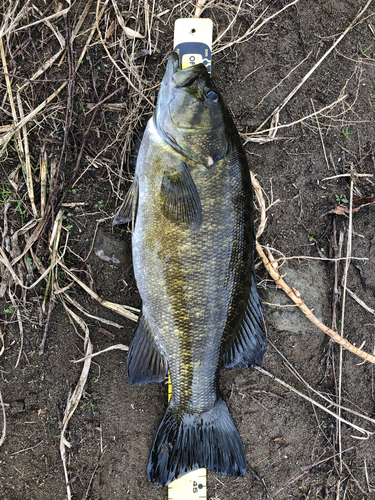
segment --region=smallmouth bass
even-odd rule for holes
[[[133,266],[142,303],[142,311],[129,350],[127,366],[128,377],[131,384],[163,382],[169,369],[172,386],[171,399],[154,441],[147,469],[148,475],[153,483],[164,485],[194,469],[204,467],[222,475],[240,476],[246,473],[246,459],[242,443],[226,404],[220,395],[218,378],[220,367],[239,368],[261,365],[266,338],[264,329],[262,304],[257,291],[253,262],[255,241],[251,181],[246,157],[238,133],[231,117],[203,64],[180,70],[178,56],[174,51],[169,57],[165,75],[162,81],[154,115],[148,122],[139,151],[133,184],[114,220],[114,225],[132,220],[133,227],[132,240]]]

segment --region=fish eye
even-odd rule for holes
[[[218,100],[218,96],[217,93],[213,91],[209,91],[207,94],[207,98],[212,101],[215,102],[219,101]]]

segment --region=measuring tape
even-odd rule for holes
[[[212,28],[213,24],[211,19],[190,18],[188,19],[179,19],[175,21],[174,42],[174,49],[178,54],[180,59],[181,69],[200,63],[204,63],[209,73],[211,73]],[[186,474],[168,485],[168,500],[206,500],[207,496],[206,469],[201,468]],[[169,376],[168,393],[168,401],[170,400],[172,389],[171,382]]]

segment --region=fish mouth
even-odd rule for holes
[[[204,64],[202,63],[188,67],[184,69],[181,69],[179,57],[177,52],[172,52],[169,56],[167,65],[166,76],[172,83],[176,88],[182,87],[186,87],[190,85],[203,74],[206,73],[207,75],[207,70]]]

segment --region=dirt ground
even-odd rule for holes
[[[65,449],[68,484],[72,500],[167,499],[167,490],[150,485],[145,472],[152,441],[167,404],[166,385],[158,384],[130,387],[126,374],[126,351],[112,350],[93,358],[80,400],[63,433],[67,404],[80,381],[83,363],[71,363],[82,358],[89,347],[88,336],[95,353],[117,344],[129,345],[134,323],[89,296],[90,289],[102,300],[139,309],[141,305],[132,270],[130,231],[124,227],[112,228],[112,220],[133,176],[137,151],[145,125],[152,114],[168,53],[172,49],[174,20],[194,15],[194,2],[147,1],[89,2],[77,0],[64,15],[65,3],[40,1],[25,4],[10,0],[2,5],[0,96],[0,209],[1,219],[0,386],[6,423],[0,416],[0,430],[5,438],[0,449],[0,500],[60,500],[68,497],[60,448]],[[290,286],[296,288],[317,317],[357,346],[372,354],[375,342],[375,128],[375,5],[374,1],[282,109],[274,140],[245,143],[249,164],[265,192],[268,219],[259,244],[272,247],[274,258],[289,257],[279,271]],[[375,497],[374,410],[374,365],[330,342],[328,335],[311,323],[277,286],[258,259],[257,270],[260,293],[264,302],[269,340],[263,366],[267,373],[251,369],[221,372],[220,386],[242,438],[248,463],[247,476],[236,479],[208,473],[208,499],[337,499],[354,500]],[[215,39],[212,74],[242,134],[254,133],[319,61],[365,6],[366,0],[300,0],[271,18],[288,4],[287,0],[216,1],[208,2],[201,16],[213,19]],[[347,255],[348,235],[352,245],[344,313],[342,304],[345,261],[316,260],[334,257],[342,233],[341,256]],[[349,208],[349,199],[369,198],[355,206],[350,230],[348,210],[341,215],[330,212],[341,204]],[[328,413],[291,389],[297,390],[332,412]],[[27,119],[26,127],[13,131],[24,115]],[[343,422],[338,423],[340,392]],[[363,301],[367,309],[354,300],[350,292]],[[45,99],[60,91],[44,106]],[[242,37],[257,25],[255,33]]]

